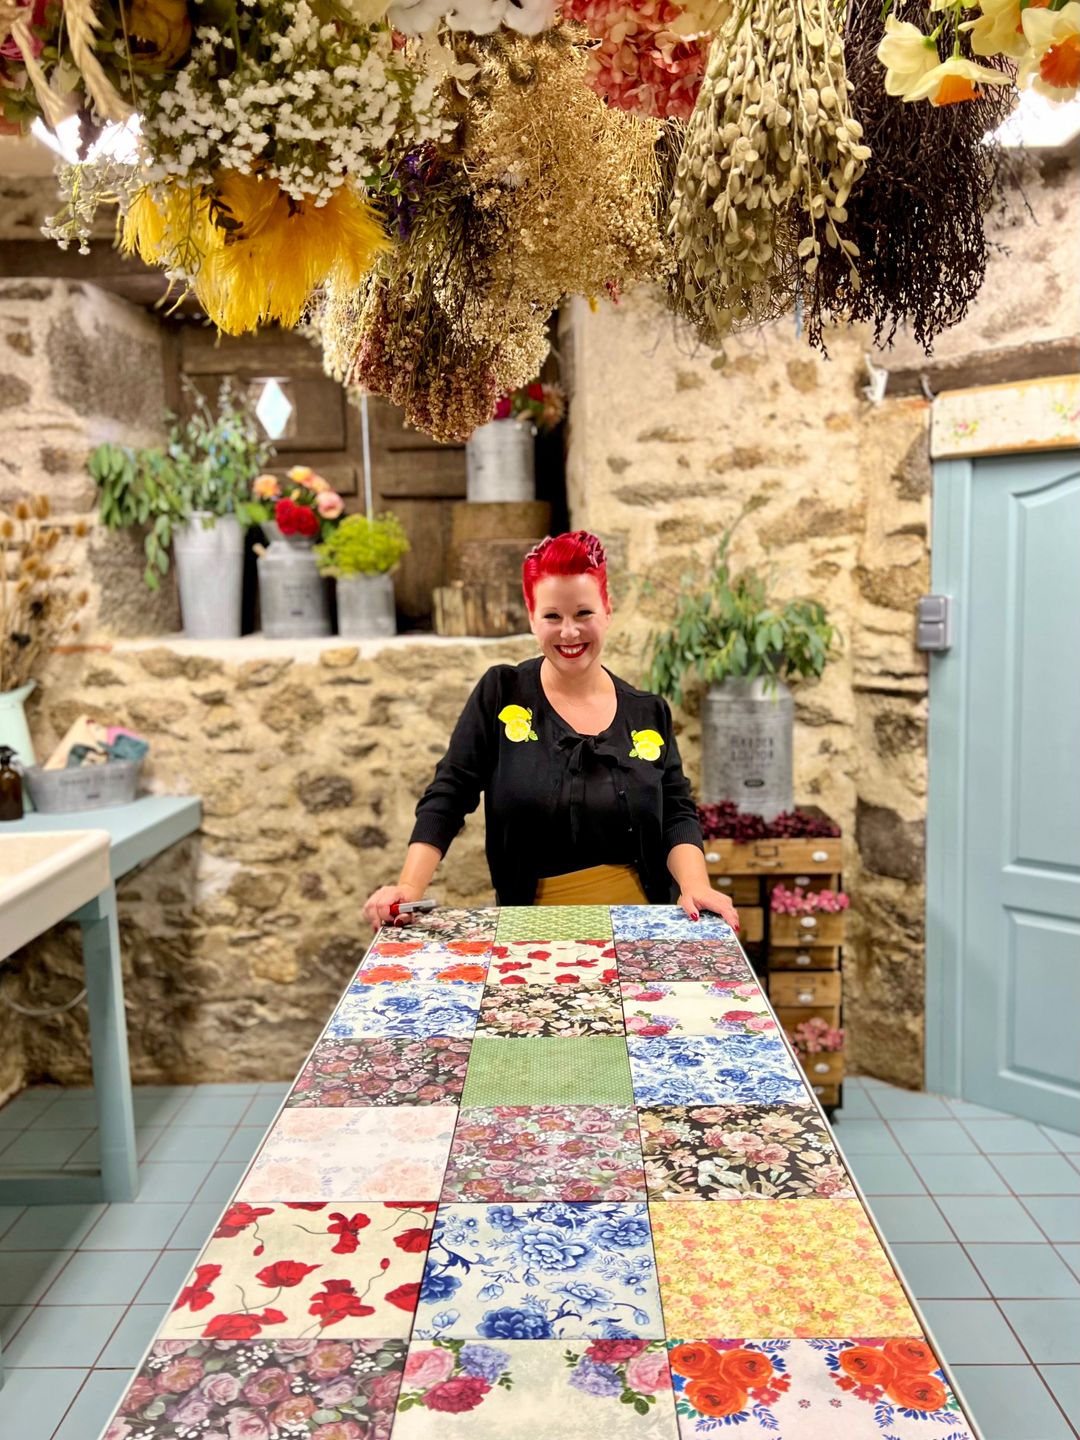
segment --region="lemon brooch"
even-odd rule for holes
[[[514,742],[538,740],[538,735],[532,730],[532,710],[516,705],[508,705],[499,712],[498,719],[504,724],[506,737]]]
[[[648,761],[654,761],[660,758],[662,748],[665,742],[659,733],[650,729],[631,731],[634,747],[629,751],[630,758],[636,758]]]

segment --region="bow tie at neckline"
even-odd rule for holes
[[[559,737],[556,743],[558,748],[567,752],[569,765],[572,772],[580,772],[584,765],[586,755],[591,754],[607,763],[629,768],[626,763],[628,756],[624,755],[625,745],[621,746],[612,739],[602,736],[585,736],[570,732]]]

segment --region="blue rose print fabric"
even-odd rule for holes
[[[404,983],[351,988],[342,999],[326,1031],[326,1038],[347,1039],[363,1037],[472,1037],[484,988],[479,985]]]
[[[494,1341],[636,1337],[656,1338],[664,1335],[647,1204],[552,1202],[543,1204],[441,1205],[432,1234],[413,1334],[414,1338],[480,1338]]]
[[[627,1036],[635,1104],[639,1106],[751,1103],[770,1105],[799,1102],[805,1098],[805,1085],[783,1042],[754,1035],[728,1035],[652,1039]]]
[[[691,920],[679,906],[624,905],[611,907],[612,930],[616,941],[654,939],[685,940],[733,939],[733,929],[717,915],[703,911],[698,921]]]

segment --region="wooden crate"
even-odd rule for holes
[[[843,943],[845,927],[845,913],[819,913],[808,915],[770,914],[770,946],[783,947],[792,946],[804,948],[810,945],[838,945]]]
[[[841,998],[841,980],[840,971],[827,971],[789,972],[770,972],[768,983],[769,996],[774,1006],[795,1007],[829,1005],[839,1006]]]
[[[807,948],[778,947],[769,949],[768,958],[769,969],[773,971],[806,970],[839,970],[841,961],[841,952],[839,946],[812,946]]]
[[[478,636],[483,637],[524,634],[528,632],[528,620],[520,585],[466,585],[459,583],[438,587],[433,592],[435,633],[445,636]]]
[[[845,1058],[842,1051],[807,1055],[800,1058],[800,1063],[812,1086],[831,1084],[839,1085],[845,1075]]]
[[[712,872],[727,874],[739,873],[792,875],[837,874],[844,869],[844,847],[842,837],[829,838],[764,840],[738,844],[731,840],[718,838],[705,841],[706,860]]]
[[[779,1006],[773,1002],[776,1015],[782,1028],[790,1034],[796,1026],[811,1018],[822,1018],[830,1027],[840,1028],[840,1004],[830,1004],[799,1006]]]
[[[764,937],[764,910],[759,906],[739,907],[740,928],[737,933],[740,941],[744,943],[757,943],[762,941]]]
[[[474,502],[465,501],[454,504],[451,514],[451,548],[470,541],[523,539],[528,540],[546,535],[550,530],[551,505],[544,501]]]

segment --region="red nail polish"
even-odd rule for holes
[[[691,912],[691,919],[695,921],[699,920],[699,912]]]

